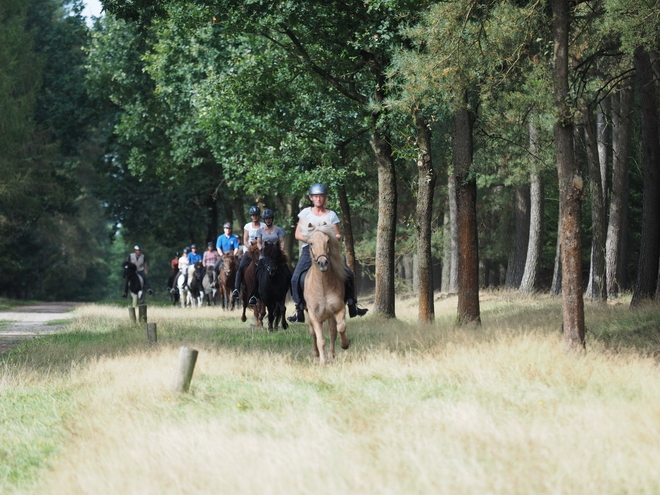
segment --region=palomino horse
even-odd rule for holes
[[[263,302],[268,314],[268,331],[274,331],[278,330],[280,319],[284,330],[289,327],[285,317],[286,310],[285,303],[286,296],[289,290],[292,275],[286,254],[281,249],[279,242],[271,243],[265,241],[263,249],[263,259],[257,268],[255,280],[258,290],[258,299]]]
[[[240,292],[243,305],[241,320],[243,322],[247,321],[246,314],[246,310],[248,306],[248,302],[253,286],[256,270],[256,266],[259,260],[259,249],[255,241],[248,249],[244,256],[250,256],[252,262],[245,269],[243,275],[243,282],[240,288]],[[257,328],[263,328],[263,319],[265,315],[265,308],[263,302],[260,301],[253,307],[253,311],[255,320],[254,326]]]
[[[219,267],[219,272],[217,276],[218,282],[218,288],[223,306],[225,310],[234,309],[234,300],[231,296],[234,288],[236,273],[238,266],[238,261],[233,252],[229,252],[222,255],[222,261]]]
[[[128,291],[130,292],[132,299],[132,306],[135,307],[145,303],[144,298],[144,280],[141,275],[137,273],[137,269],[136,265],[128,260],[123,263],[123,278],[128,280]]]
[[[341,250],[340,244],[330,226],[323,225],[314,230],[310,223],[310,233],[307,237],[312,264],[306,276],[304,286],[304,297],[309,320],[309,327],[314,355],[318,357],[320,364],[326,364],[326,356],[324,351],[325,343],[323,335],[323,323],[327,322],[330,346],[327,359],[333,360],[335,356],[335,340],[339,331],[341,348],[346,349],[350,346],[350,341],[346,335],[345,304],[345,282],[347,275]]]

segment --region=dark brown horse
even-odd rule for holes
[[[248,305],[248,301],[252,291],[255,277],[257,264],[259,261],[259,249],[255,241],[248,249],[244,256],[250,256],[252,261],[245,269],[243,276],[243,283],[239,289],[243,306],[241,321],[247,321],[246,312]],[[264,305],[260,300],[253,308],[255,322],[254,324],[255,328],[263,328],[263,319],[265,315],[265,309]]]
[[[231,295],[234,289],[236,272],[238,268],[238,261],[233,252],[229,252],[222,255],[222,261],[219,267],[218,280],[218,288],[223,307],[226,310],[234,310],[234,301]]]

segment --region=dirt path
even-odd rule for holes
[[[0,354],[24,340],[35,338],[47,333],[52,333],[64,327],[64,324],[49,324],[50,322],[72,318],[70,312],[80,303],[62,302],[55,302],[51,303],[43,303],[15,308],[5,311],[0,311]]]

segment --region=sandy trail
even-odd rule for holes
[[[52,333],[64,327],[64,324],[48,324],[53,321],[69,319],[73,315],[69,313],[80,303],[62,302],[50,302],[24,306],[5,311],[0,311],[0,354],[24,340],[35,338],[47,333]]]

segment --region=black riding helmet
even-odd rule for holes
[[[274,214],[273,210],[269,209],[265,209],[263,212],[262,217],[264,220],[269,218],[272,219],[274,218]]]
[[[255,215],[260,215],[261,211],[259,207],[255,206],[251,206],[249,210],[249,214],[250,216]]]

